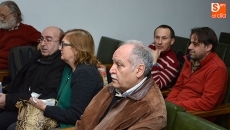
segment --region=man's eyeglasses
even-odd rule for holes
[[[71,44],[62,42],[60,43],[61,49],[65,46],[74,46]]]
[[[59,40],[55,41],[52,41],[52,39],[48,39],[42,38],[40,39],[38,39],[38,43],[42,43],[43,42],[48,43],[55,42],[59,42]]]
[[[3,21],[4,20],[10,15],[14,13],[10,13],[7,15],[0,15],[0,17]]]

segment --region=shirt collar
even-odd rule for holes
[[[115,89],[116,93],[115,96],[120,97],[126,97],[132,94],[132,92],[139,88],[142,84],[147,78],[146,76],[143,80],[133,87],[129,89],[125,92],[122,94],[122,92],[118,89],[117,88]]]

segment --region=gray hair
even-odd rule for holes
[[[0,6],[1,7],[5,6],[5,5],[10,9],[10,13],[16,13],[17,15],[17,22],[21,22],[23,19],[22,18],[22,14],[17,4],[13,1],[5,1],[1,3]]]
[[[134,47],[130,55],[129,60],[132,67],[132,71],[134,69],[136,65],[140,64],[144,64],[145,66],[144,76],[148,76],[150,73],[152,68],[153,58],[152,54],[151,53],[149,48],[145,47],[141,41],[133,40],[129,40],[124,42],[123,41],[122,45],[126,44],[130,44],[135,46]]]

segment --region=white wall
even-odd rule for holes
[[[24,15],[24,23],[32,25],[40,31],[41,31],[46,27],[52,25],[58,26],[65,31],[69,29],[78,28],[86,29],[93,35],[97,49],[101,36],[106,36],[122,40],[136,39],[142,41],[147,45],[153,41],[153,32],[156,27],[162,24],[168,24],[173,28],[177,36],[187,37],[188,38],[190,34],[190,29],[194,27],[208,26],[215,30],[218,37],[220,32],[230,32],[230,0],[35,0],[14,0],[18,5]],[[227,19],[213,19],[210,17],[211,11],[211,2],[227,2]],[[1,3],[4,0],[0,0]]]

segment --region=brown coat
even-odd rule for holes
[[[87,107],[80,120],[76,122],[75,130],[102,130],[125,129],[130,129],[128,130],[137,129],[147,129],[158,130],[166,128],[167,120],[167,116],[165,104],[164,100],[158,87],[150,76],[139,88],[139,89],[134,92],[129,96],[118,101],[110,110],[101,122],[99,124],[99,121],[110,104],[113,98],[115,89],[110,84],[105,87],[95,96]]]

